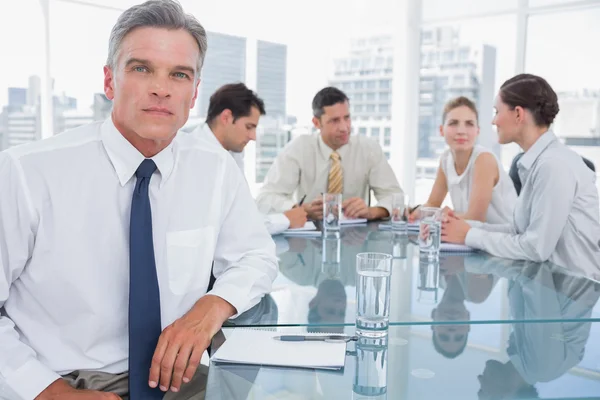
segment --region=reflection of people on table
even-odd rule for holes
[[[431,316],[432,320],[437,322],[466,321],[470,320],[470,314],[465,305],[465,300],[474,303],[483,303],[491,293],[497,281],[493,274],[475,274],[464,271],[464,255],[449,255],[444,258],[444,268],[440,270],[441,275],[440,286],[444,289],[444,293],[437,307],[432,310]],[[454,358],[462,354],[466,346],[470,329],[470,324],[438,324],[431,326],[433,345],[437,352],[447,358]]]
[[[507,350],[509,361],[504,363],[494,360],[488,361],[482,374],[478,378],[482,387],[479,393],[479,399],[514,398],[537,398],[536,383],[552,381],[562,376],[583,359],[586,343],[590,335],[591,323],[581,320],[590,318],[594,306],[600,296],[600,284],[582,277],[572,275],[567,271],[550,263],[523,262],[518,264],[501,259],[493,258],[483,264],[469,265],[467,269],[491,272],[510,280],[508,294],[511,313],[514,320],[562,320],[558,323],[515,323],[512,328]]]
[[[321,282],[332,277],[322,272],[323,248],[323,238],[314,238],[310,239],[297,237],[286,237],[290,248],[287,252],[279,254],[280,264],[280,273],[295,283],[304,286],[311,286],[318,287]],[[356,264],[356,255],[364,250],[367,236],[370,229],[377,229],[370,226],[358,226],[343,229],[341,235],[341,248],[339,273],[335,278],[339,280],[346,286],[355,286]]]
[[[311,326],[308,329],[309,332],[314,331],[321,331],[325,329],[329,332],[341,333],[344,329],[343,325],[345,321],[347,298],[343,285],[339,280],[330,279],[320,282],[316,296],[310,301],[309,306],[308,321]],[[331,324],[336,324],[341,326],[328,326]],[[314,326],[312,325],[329,325],[327,326]]]

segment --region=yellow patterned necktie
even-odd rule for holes
[[[342,193],[343,187],[343,175],[341,163],[340,156],[337,152],[333,152],[330,156],[331,162],[328,179],[328,193],[333,193],[335,194]]]

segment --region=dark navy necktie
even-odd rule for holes
[[[157,168],[154,162],[150,159],[145,159],[136,170],[136,183],[132,198],[130,222],[130,263],[129,308],[129,392],[131,400],[145,400],[162,399],[164,393],[157,388],[152,390],[148,385],[151,362],[161,331],[160,298],[153,244],[152,221],[151,206],[149,196],[149,185],[152,175]]]

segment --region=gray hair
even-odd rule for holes
[[[110,35],[107,65],[113,69],[116,67],[118,53],[122,42],[126,35],[137,28],[144,27],[150,27],[163,28],[171,30],[184,29],[196,40],[199,48],[199,57],[197,65],[197,79],[200,75],[200,71],[202,67],[208,46],[206,31],[194,16],[185,13],[181,5],[176,0],[148,0],[145,3],[131,7],[121,14],[112,30]]]

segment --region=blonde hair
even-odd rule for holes
[[[460,96],[450,100],[445,104],[443,112],[442,124],[444,124],[446,120],[448,113],[455,109],[463,106],[467,107],[474,112],[476,117],[476,121],[478,121],[478,112],[476,106],[474,102],[468,98],[464,96]]]

